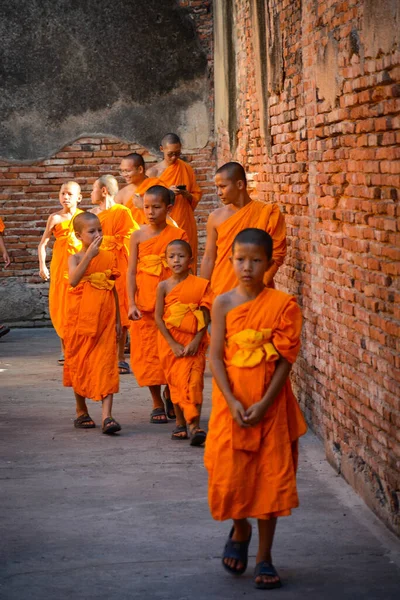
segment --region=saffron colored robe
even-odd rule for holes
[[[296,486],[297,450],[297,439],[306,432],[306,424],[292,390],[289,378],[260,423],[251,428],[242,428],[234,422],[225,399],[215,382],[213,382],[212,409],[205,451],[205,465],[209,474],[209,504],[212,515],[216,520],[251,518],[263,519],[290,514],[291,509],[299,506]],[[229,381],[234,395],[246,408],[261,400],[272,378],[279,355],[294,363],[300,347],[301,319],[300,310],[294,298],[282,292],[266,287],[256,298],[229,311],[226,318],[226,335],[224,361]]]
[[[197,267],[197,250],[198,246],[196,222],[194,216],[194,211],[201,198],[202,194],[195,178],[194,172],[191,166],[179,158],[174,164],[168,167],[160,174],[160,182],[169,188],[174,185],[186,185],[186,190],[192,194],[192,201],[191,205],[182,195],[176,195],[174,205],[170,215],[178,225],[181,228],[185,231],[189,239],[193,254],[193,267],[195,272]]]
[[[135,304],[142,314],[142,318],[136,321],[131,321],[131,346],[130,357],[131,367],[139,386],[161,385],[167,383],[162,369],[157,346],[157,336],[158,330],[155,322],[154,315],[157,287],[159,282],[170,277],[171,273],[165,262],[165,253],[166,247],[171,240],[182,239],[188,242],[186,233],[181,229],[167,225],[163,231],[158,235],[139,244],[138,249],[138,257],[136,277],[136,286]]]
[[[159,331],[158,336],[158,349],[162,368],[169,386],[172,402],[179,405],[184,414],[185,420],[189,423],[199,416],[203,398],[204,374],[206,359],[206,352],[208,345],[208,333],[204,335],[196,355],[177,358],[166,340]],[[186,279],[173,288],[165,297],[163,319],[168,330],[175,341],[185,346],[191,342],[198,331],[204,327],[204,316],[199,307],[211,308],[213,295],[208,280],[191,275],[190,274]]]
[[[119,301],[121,325],[123,327],[130,327],[130,322],[128,319],[128,301],[126,279],[128,264],[129,248],[130,238],[133,231],[139,229],[139,225],[132,219],[131,212],[127,207],[115,203],[112,207],[97,214],[101,223],[103,234],[101,249],[111,251],[115,255],[117,262],[116,267],[121,274],[115,283]]]
[[[63,384],[68,387],[72,387],[76,393],[86,398],[98,401],[103,399],[108,395],[119,391],[119,376],[117,362],[116,323],[116,308],[113,290],[115,281],[109,277],[119,277],[120,273],[116,268],[116,256],[111,252],[100,249],[99,254],[92,259],[83,277],[77,286],[68,288],[65,333],[64,339],[65,347],[65,356]]]
[[[0,233],[3,233],[5,229],[5,226],[3,221],[0,217]]]
[[[69,255],[74,254],[80,250],[82,246],[80,241],[75,236],[73,226],[74,218],[84,211],[77,209],[72,220],[67,220],[55,225],[53,232],[55,239],[50,267],[49,306],[50,318],[58,336],[63,340],[64,334],[66,299],[68,285],[68,281],[66,277],[68,270],[68,261]]]
[[[142,183],[137,187],[135,192],[125,205],[131,212],[132,217],[136,223],[140,226],[146,223],[145,215],[143,209],[136,207],[134,203],[134,196],[138,194],[143,197],[146,191],[151,187],[155,185],[165,185],[158,178],[154,177],[150,178],[149,177],[144,179]],[[177,223],[168,215],[166,220],[168,224],[178,227]]]
[[[275,263],[267,273],[269,275],[276,272],[283,263],[286,255],[286,229],[284,217],[280,211],[278,204],[266,203],[256,200],[252,200],[220,225],[217,230],[217,256],[211,278],[211,286],[215,295],[219,295],[233,289],[238,283],[229,258],[232,252],[232,245],[235,237],[242,230],[250,227],[259,228],[269,233],[273,241],[273,253],[272,257]]]

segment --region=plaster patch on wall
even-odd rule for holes
[[[319,48],[317,57],[316,68],[316,85],[319,101],[325,100],[330,108],[334,108],[337,96],[339,96],[341,79],[339,75],[338,60],[338,42],[330,35],[326,45]]]
[[[400,4],[399,0],[364,0],[363,34],[366,57],[374,57],[378,56],[380,52],[387,54],[399,47],[400,43]]]

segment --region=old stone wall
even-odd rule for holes
[[[394,531],[399,531],[400,413],[399,303],[400,247],[399,214],[400,172],[400,4],[395,0],[222,0],[215,24],[217,74],[221,57],[232,65],[235,81],[216,79],[216,120],[218,164],[234,158],[247,166],[251,189],[261,200],[278,202],[286,217],[289,247],[288,256],[276,279],[278,287],[297,296],[304,316],[302,351],[292,376],[299,399],[312,428],[325,440],[328,459]],[[232,21],[231,31],[223,23],[223,18]]]
[[[172,130],[182,136],[184,157],[194,168],[204,195],[195,213],[199,228],[200,252],[203,247],[207,214],[217,205],[212,182],[215,166],[213,135],[213,67],[212,2],[196,0],[169,0],[163,3],[152,1],[127,3],[104,0],[82,4],[69,1],[30,3],[18,14],[16,0],[6,0],[0,8],[5,60],[3,66],[9,72],[0,93],[4,117],[0,131],[0,214],[6,224],[5,240],[12,262],[8,270],[0,269],[0,320],[16,325],[41,326],[48,323],[48,286],[38,276],[37,247],[49,214],[59,209],[58,194],[61,184],[73,178],[81,185],[83,192],[82,208],[89,208],[91,185],[100,174],[109,173],[117,176],[122,186],[118,171],[121,158],[132,151],[141,152],[148,165],[159,159],[158,146],[163,135]]]

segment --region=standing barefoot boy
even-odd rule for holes
[[[209,474],[209,503],[212,516],[217,520],[233,519],[233,525],[224,549],[222,564],[231,574],[240,575],[246,570],[252,527],[247,518],[254,518],[258,520],[259,541],[254,578],[255,586],[260,589],[270,589],[282,586],[272,562],[271,552],[277,517],[289,515],[298,504],[296,485],[296,474],[298,451],[298,438],[306,432],[305,422],[291,388],[289,374],[300,347],[301,315],[294,297],[264,286],[263,278],[271,263],[272,253],[272,239],[264,230],[249,228],[239,233],[233,243],[231,259],[238,286],[215,299],[212,312],[212,330],[210,359],[214,382],[211,415],[205,453],[205,464]]]
[[[167,216],[171,208],[173,197],[173,193],[164,186],[152,186],[145,194],[143,207],[147,224],[142,226],[140,230],[134,231],[131,237],[127,281],[129,304],[128,317],[133,321],[131,327],[131,366],[139,386],[148,386],[152,397],[153,407],[150,417],[150,422],[156,424],[163,424],[168,422],[161,394],[161,386],[167,382],[161,364],[157,347],[157,328],[154,315],[156,299],[156,292],[159,282],[169,277],[171,273],[165,260],[165,251],[169,242],[175,239],[187,239],[185,231],[167,224]],[[168,411],[171,418],[175,418],[175,414]]]
[[[207,329],[210,319],[209,313],[212,302],[212,294],[208,280],[192,275],[190,271],[193,259],[190,244],[183,240],[174,240],[168,244],[166,251],[166,260],[172,273],[171,277],[158,285],[155,314],[155,319],[159,330],[158,337],[158,347],[161,363],[169,388],[176,415],[176,427],[172,434],[172,439],[179,440],[187,439],[187,423],[189,426],[191,445],[200,446],[205,442],[206,434],[199,426],[201,408],[203,399],[203,387],[205,364],[205,354],[208,346]]]
[[[65,305],[68,282],[65,276],[68,269],[68,257],[76,252],[81,248],[81,244],[76,238],[73,231],[73,221],[75,216],[82,212],[78,207],[82,198],[80,185],[72,180],[60,186],[59,199],[63,209],[50,215],[47,221],[46,228],[41,239],[38,249],[40,276],[46,281],[50,278],[49,299],[49,309],[51,321],[61,341],[61,353],[58,363],[64,365],[64,348],[63,341],[64,335]],[[50,274],[46,264],[46,248],[53,234],[55,239],[50,267]]]
[[[65,346],[64,385],[73,388],[75,396],[77,417],[74,423],[76,428],[86,429],[96,427],[88,413],[86,398],[102,402],[102,431],[106,434],[116,433],[122,428],[112,417],[113,394],[119,392],[119,378],[117,362],[117,340],[121,332],[118,297],[115,288],[115,280],[120,274],[116,267],[116,259],[113,253],[99,248],[103,239],[101,225],[98,217],[91,213],[81,213],[74,221],[74,227],[77,238],[82,242],[82,250],[69,258],[69,283],[64,340]]]

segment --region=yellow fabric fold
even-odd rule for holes
[[[118,234],[116,235],[103,235],[103,239],[102,241],[101,248],[108,251],[111,251],[115,249],[121,250],[125,246],[127,242],[130,238],[135,228],[133,228],[125,235]]]
[[[108,269],[104,272],[96,272],[82,278],[80,282],[89,282],[94,288],[102,290],[112,290],[115,285],[115,280],[110,279],[112,273],[112,269]]]
[[[232,357],[230,364],[237,367],[253,367],[258,365],[264,360],[267,362],[272,362],[279,359],[279,355],[271,341],[272,329],[262,329],[258,331],[251,329],[245,329],[229,337],[228,340],[229,344],[233,341],[239,348]]]
[[[169,307],[169,311],[170,315],[163,320],[168,328],[175,327],[179,328],[186,314],[191,311],[197,320],[198,322],[197,330],[199,331],[205,327],[205,324],[203,312],[199,309],[198,305],[193,303],[187,304],[177,302]]]
[[[165,255],[153,255],[149,254],[140,258],[138,265],[138,270],[152,275],[159,276],[161,274],[163,267],[167,268],[168,265],[165,259]]]

